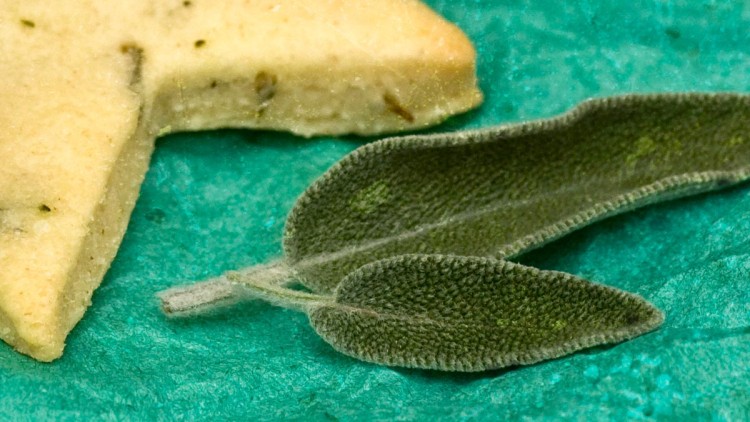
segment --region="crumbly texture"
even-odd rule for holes
[[[46,362],[61,356],[67,334],[81,318],[120,244],[157,136],[172,131],[231,126],[288,130],[301,135],[356,133],[375,134],[428,126],[479,104],[482,97],[476,87],[474,50],[462,32],[417,1],[332,1],[312,3],[304,1],[163,1],[101,2],[68,0],[50,5],[40,1],[0,1],[0,92],[3,98],[0,106],[0,158],[0,269],[0,337],[21,352]]]

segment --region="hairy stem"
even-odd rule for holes
[[[172,317],[186,316],[204,313],[222,307],[228,306],[247,299],[256,298],[262,299],[279,306],[304,311],[310,307],[327,301],[327,297],[289,289],[283,286],[294,278],[294,271],[283,260],[271,264],[249,267],[239,271],[231,271],[219,277],[202,282],[173,288],[162,292],[158,294],[163,312]]]
[[[262,299],[275,305],[291,309],[299,310],[305,312],[310,308],[332,301],[330,297],[287,288],[278,280],[289,280],[293,276],[294,271],[284,263],[279,263],[273,268],[264,269],[262,273],[253,273],[241,271],[237,272],[229,272],[226,276],[228,280],[236,285],[243,287],[251,297]]]

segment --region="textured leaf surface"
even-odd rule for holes
[[[655,328],[663,321],[662,313],[638,296],[605,286],[594,284],[564,273],[540,270],[489,258],[430,255],[405,255],[364,266],[347,277],[336,290],[334,303],[324,305],[310,312],[310,320],[317,332],[338,350],[361,359],[382,364],[447,370],[476,371],[530,363],[560,356],[589,346],[625,340]]]
[[[632,315],[632,304],[621,301],[610,302],[614,291],[603,293],[575,277],[506,265],[513,270],[500,276],[515,290],[528,283],[519,297],[465,281],[486,276],[478,261],[499,262],[539,246],[594,221],[650,203],[728,186],[746,179],[750,173],[750,145],[745,138],[750,119],[750,96],[730,94],[668,94],[615,97],[588,102],[557,118],[468,132],[394,138],[361,147],[338,163],[301,196],[286,223],[284,241],[289,277],[297,277],[317,294],[334,291],[348,274],[369,263],[393,271],[386,277],[356,273],[346,278],[347,287],[337,290],[337,302],[331,305],[325,295],[299,296],[278,288],[257,295],[280,305],[309,311],[315,329],[339,350],[360,358],[384,364],[452,370],[477,370],[537,362],[597,344],[624,340],[658,326],[662,315],[640,299],[642,305],[659,316]],[[407,268],[417,261],[393,258],[413,254],[432,255],[431,267]],[[472,305],[480,296],[498,306]],[[574,303],[575,314],[565,314],[565,303]],[[435,313],[445,312],[446,319],[432,318]],[[251,289],[259,290],[252,280],[245,280]],[[496,318],[493,326],[484,318]]]
[[[676,94],[620,97],[591,101],[558,118],[465,133],[396,138],[361,147],[341,161],[306,191],[294,208],[286,225],[285,250],[291,262],[302,274],[308,287],[320,291],[331,291],[346,273],[376,259],[407,253],[438,253],[502,257],[509,257],[545,243],[597,219],[660,200],[725,186],[746,178],[750,152],[747,132],[750,127],[750,97],[739,95]]]

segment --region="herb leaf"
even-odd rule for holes
[[[670,94],[617,97],[590,101],[557,118],[492,128],[480,131],[394,138],[363,146],[339,162],[307,190],[297,202],[285,225],[284,253],[307,287],[318,292],[331,292],[345,275],[371,261],[409,253],[446,254],[511,258],[597,220],[658,201],[730,185],[749,177],[750,139],[746,129],[750,120],[750,96],[726,94]]]
[[[477,371],[530,363],[561,356],[593,345],[623,341],[656,328],[663,320],[662,313],[640,297],[612,288],[591,283],[564,273],[540,270],[504,261],[478,257],[429,255],[404,255],[364,266],[346,277],[336,291],[334,301],[313,309],[309,313],[311,323],[318,333],[337,350],[360,359],[381,364],[455,371]]]

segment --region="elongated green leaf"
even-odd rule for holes
[[[726,186],[747,178],[750,161],[750,97],[741,95],[676,94],[622,97],[590,101],[558,118],[471,132],[396,138],[364,146],[342,160],[308,189],[298,202],[287,221],[284,245],[287,258],[309,288],[323,292],[332,291],[345,275],[368,262],[405,253],[434,253],[508,258],[538,246],[593,221],[652,202]]]
[[[594,221],[650,203],[728,186],[750,178],[750,96],[727,94],[672,94],[622,97],[590,101],[557,118],[470,132],[393,138],[362,147],[340,161],[301,196],[286,222],[284,241],[285,259],[268,268],[247,269],[224,279],[191,288],[175,288],[162,296],[163,309],[174,314],[189,313],[232,299],[237,285],[245,285],[255,297],[307,312],[315,329],[338,350],[359,358],[383,364],[470,371],[537,362],[597,344],[621,341],[657,327],[663,318],[660,312],[637,296],[590,283],[570,275],[533,269],[504,261]],[[291,279],[299,279],[315,293],[296,292],[283,287]]]
[[[403,255],[364,266],[347,277],[336,290],[334,301],[313,308],[309,313],[311,323],[318,333],[339,351],[364,360],[381,364],[458,371],[476,371],[530,363],[561,356],[586,347],[628,339],[656,328],[663,320],[662,313],[638,296],[583,280],[564,273],[540,270],[504,261],[477,257],[433,255]]]

